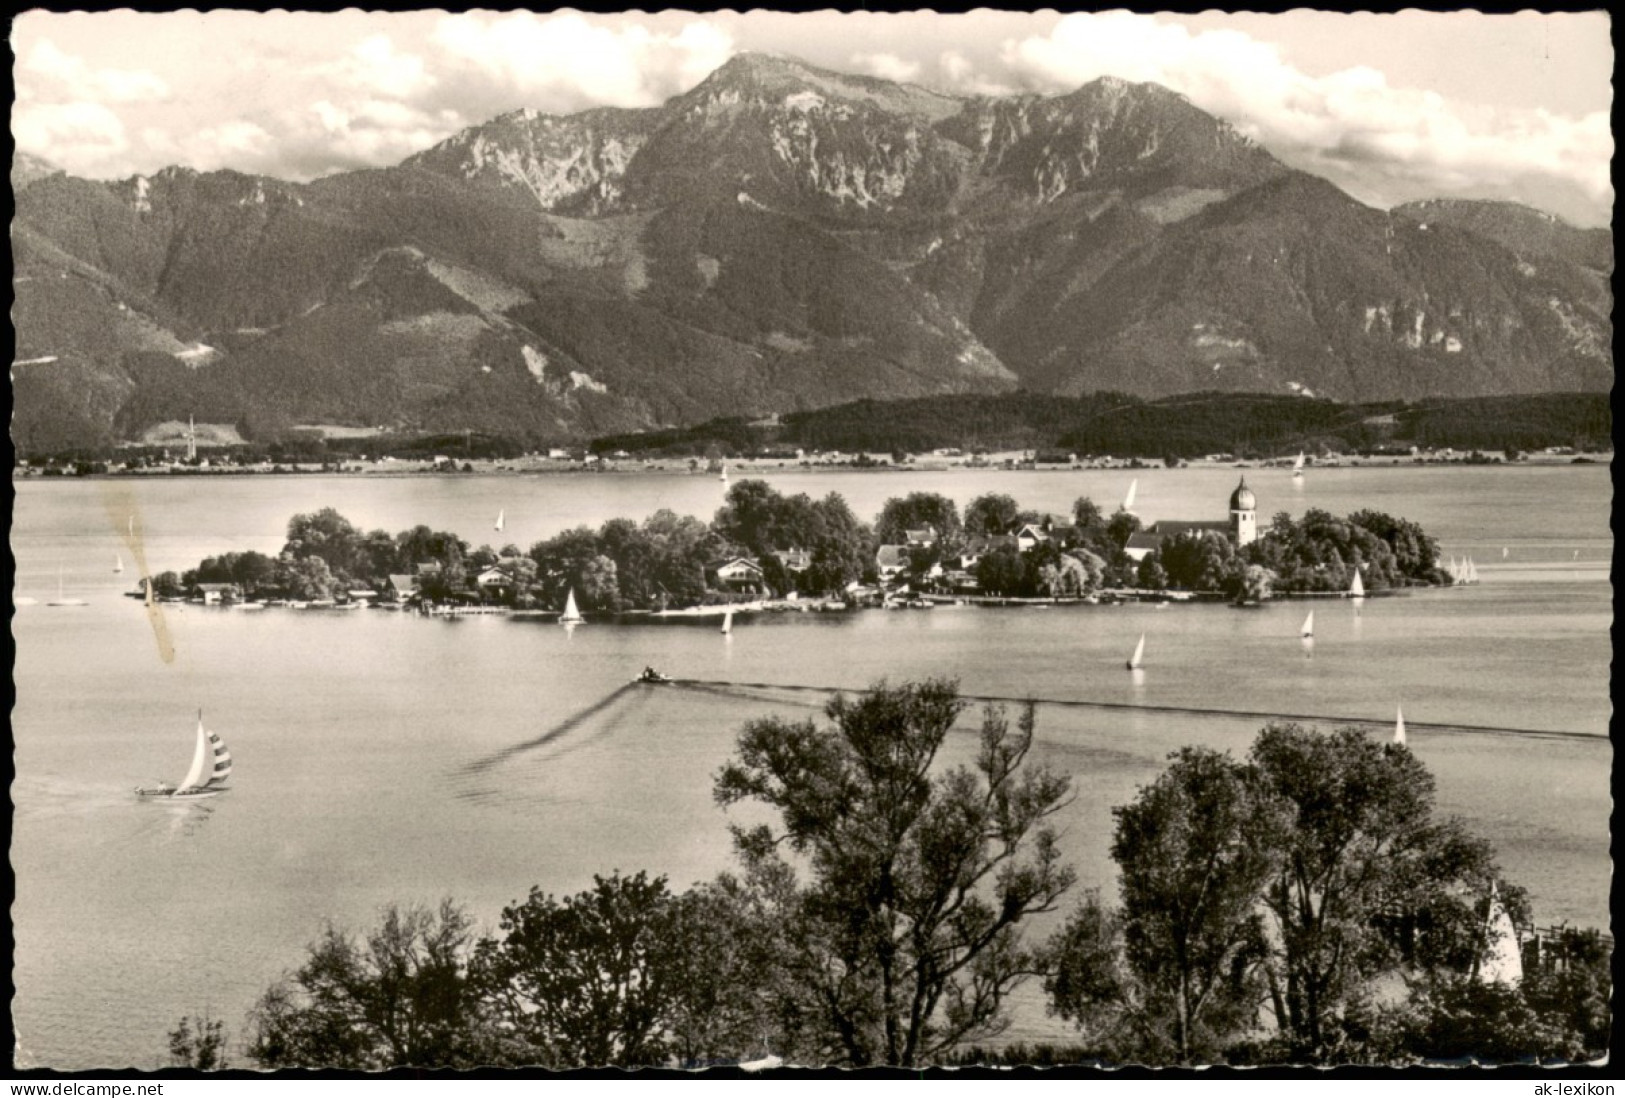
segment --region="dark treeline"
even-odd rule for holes
[[[1426,402],[1401,415],[1406,434],[1419,444],[1437,447],[1535,450],[1557,445],[1589,450],[1600,445],[1611,446],[1611,407],[1607,394],[1566,393],[1538,397],[1486,397],[1443,402]]]
[[[988,1051],[1008,1025],[1011,993],[1028,981],[1041,985],[1050,1011],[1076,1027],[1075,1044],[1034,1054],[1048,1063],[1405,1064],[1428,1060],[1572,1061],[1605,1053],[1610,1028],[1608,943],[1596,932],[1568,931],[1524,952],[1521,976],[1509,967],[1503,927],[1528,918],[1525,893],[1501,877],[1490,845],[1434,811],[1434,779],[1408,749],[1347,728],[1327,734],[1289,724],[1264,727],[1246,757],[1187,747],[1115,817],[1110,848],[1119,876],[1115,899],[1099,883],[1082,889],[1062,857],[1054,818],[1075,796],[1069,779],[1031,761],[1036,710],[985,709],[970,761],[948,766],[939,753],[966,707],[952,681],[932,680],[833,698],[822,722],[768,717],[747,722],[713,784],[718,807],[750,806],[750,823],[732,824],[737,868],[681,892],[645,873],[600,875],[591,889],[560,897],[537,887],[503,911],[496,932],[477,936],[471,916],[454,903],[390,907],[378,925],[359,934],[330,926],[249,1011],[239,1052],[261,1068],[645,1067],[725,1064],[777,1056],[791,1063],[859,1067],[1007,1062],[1021,1050]],[[225,1067],[228,1044],[217,1020],[184,1018],[168,1039],[172,1064]],[[1030,938],[1032,917],[1064,911],[1064,923],[1044,941]]]
[[[590,451],[606,455],[621,451],[645,458],[683,456],[791,458],[796,450],[918,454],[937,449],[1028,450],[1063,458],[1068,453],[1185,460],[1218,452],[1255,460],[1304,450],[1355,453],[1391,452],[1411,446],[1523,451],[1559,446],[1588,450],[1611,447],[1611,410],[1607,394],[1573,393],[1347,404],[1295,396],[1243,393],[1200,393],[1150,400],[1110,391],[1074,397],[1019,392],[999,395],[950,395],[891,401],[866,400],[812,411],[787,413],[776,423],[756,423],[740,417],[723,417],[695,425],[596,437]],[[234,421],[246,445],[218,448],[239,463],[340,461],[357,458],[446,456],[454,461],[509,458],[570,439],[542,440],[485,431],[433,433],[391,432],[364,438],[327,438],[263,412]],[[33,445],[25,438],[17,440],[20,457],[68,462],[152,461],[185,445],[151,446],[103,445],[60,448]]]
[[[1552,446],[1591,448],[1611,446],[1611,411],[1606,394],[1567,393],[1452,400],[1350,404],[1293,396],[1238,393],[1201,393],[1151,400],[1110,392],[1074,397],[1021,392],[999,395],[950,395],[894,401],[865,400],[830,408],[785,414],[777,426],[753,426],[738,417],[650,433],[613,435],[595,440],[591,449],[600,453],[741,455],[789,449],[919,453],[945,448],[1000,450],[1017,449],[1098,455],[1190,458],[1218,452],[1254,459],[1306,449],[1356,453],[1410,446],[1527,450]]]

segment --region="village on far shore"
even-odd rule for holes
[[[231,424],[167,422],[147,431],[142,441],[119,446],[122,457],[61,455],[16,459],[14,477],[91,476],[353,474],[363,475],[607,473],[620,472],[702,475],[730,468],[737,472],[807,472],[860,469],[882,471],[1155,469],[1216,467],[1262,468],[1291,466],[1293,453],[1261,458],[1214,452],[1191,457],[1099,455],[1029,449],[936,448],[922,453],[764,448],[755,453],[648,457],[623,450],[599,451],[583,446],[551,447],[497,456],[476,445],[471,432],[442,452],[403,455],[359,452],[325,455],[314,444],[340,440],[353,450],[367,440],[390,437],[383,429],[323,425],[299,428],[314,445],[281,449],[274,456],[248,445]],[[1370,447],[1350,454],[1322,448],[1305,453],[1308,465],[1324,468],[1428,465],[1583,464],[1608,462],[1613,454],[1560,444],[1527,451],[1512,449],[1465,449],[1412,445]]]
[[[430,615],[505,614],[552,617],[565,613],[674,617],[770,611],[926,608],[941,604],[1223,601],[1254,607],[1274,597],[1359,597],[1477,581],[1469,562],[1440,561],[1434,540],[1407,520],[1368,510],[1341,519],[1314,508],[1296,521],[1283,511],[1260,528],[1258,498],[1242,474],[1217,518],[1160,519],[1147,524],[1133,511],[1136,477],[1121,505],[1110,515],[1084,496],[1066,517],[1026,510],[1009,494],[985,493],[960,510],[950,498],[923,491],[889,499],[872,526],[858,521],[839,494],[785,496],[763,480],[735,480],[711,523],[663,510],[642,521],[612,519],[596,531],[580,526],[522,550],[516,545],[472,547],[457,534],[418,526],[402,533],[362,532],[331,508],[290,519],[287,544],[276,558],[252,551],[207,558],[192,570],[143,578],[132,597],[259,608],[408,610]],[[505,513],[497,514],[493,530],[502,532]]]

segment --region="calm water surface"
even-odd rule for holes
[[[1296,637],[1303,603],[1244,613],[1217,606],[966,609],[742,618],[726,640],[710,624],[589,625],[569,633],[548,622],[495,618],[442,621],[397,614],[164,608],[162,625],[175,654],[167,664],[139,603],[120,597],[139,570],[180,570],[225,549],[278,550],[290,514],[331,504],[365,529],[426,523],[480,542],[528,544],[570,526],[668,508],[709,518],[723,491],[713,477],[645,476],[162,479],[19,483],[11,542],[17,565],[15,617],[14,1014],[21,1063],[70,1068],[155,1064],[174,1019],[207,1009],[239,1033],[243,1012],[328,920],[361,927],[389,900],[461,899],[486,926],[534,884],[565,893],[612,869],[665,873],[680,888],[730,865],[726,817],[711,804],[710,784],[743,721],[764,713],[813,714],[825,695],[786,687],[861,687],[879,676],[957,675],[967,693],[1134,704],[1140,711],[1041,705],[1038,756],[1071,775],[1080,794],[1062,822],[1083,886],[1114,887],[1106,849],[1111,810],[1157,774],[1168,751],[1193,741],[1244,753],[1261,719],[1158,711],[1152,706],[1255,711],[1371,721],[1378,735],[1403,704],[1414,749],[1438,778],[1439,803],[1495,843],[1508,874],[1531,889],[1539,920],[1608,925],[1611,485],[1605,468],[1317,470],[1297,489],[1284,471],[1252,471],[1262,514],[1375,507],[1420,521],[1452,555],[1472,554],[1485,582],[1477,588],[1317,606],[1315,649],[1307,654]],[[1008,492],[1027,506],[1063,512],[1079,494],[1115,507],[1131,473],[769,474],[781,491],[839,492],[867,519],[893,494],[940,490],[963,504],[984,491]],[[238,764],[230,794],[186,808],[136,802],[131,787],[184,770],[198,706],[228,741]],[[1145,517],[1221,518],[1233,470],[1141,471],[1136,509]],[[643,664],[724,687],[627,688]],[[1051,1040],[1060,1034],[1031,1000],[1020,1008],[1012,1036]],[[1148,671],[1132,681],[1120,665],[1143,631]],[[1462,724],[1579,735],[1469,732]],[[88,606],[49,609],[59,587]],[[973,720],[949,751],[968,759]]]

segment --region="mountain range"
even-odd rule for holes
[[[883,398],[1017,389],[1072,394],[1108,389],[1152,397],[1203,389],[1295,393],[1350,401],[1610,388],[1612,232],[1578,229],[1517,204],[1440,200],[1379,211],[1282,162],[1230,125],[1161,86],[1103,78],[1062,96],[963,97],[746,53],[658,108],[601,108],[561,118],[523,109],[467,130],[390,168],[341,173],[306,183],[175,167],[110,183],[72,177],[25,153],[14,159],[14,437],[23,448],[49,449],[135,436],[153,423],[196,415],[266,439],[298,422],[491,431],[542,441]]]

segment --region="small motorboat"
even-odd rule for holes
[[[669,677],[659,672],[651,666],[646,666],[637,678],[632,680],[636,683],[649,684],[670,684],[673,680]]]

